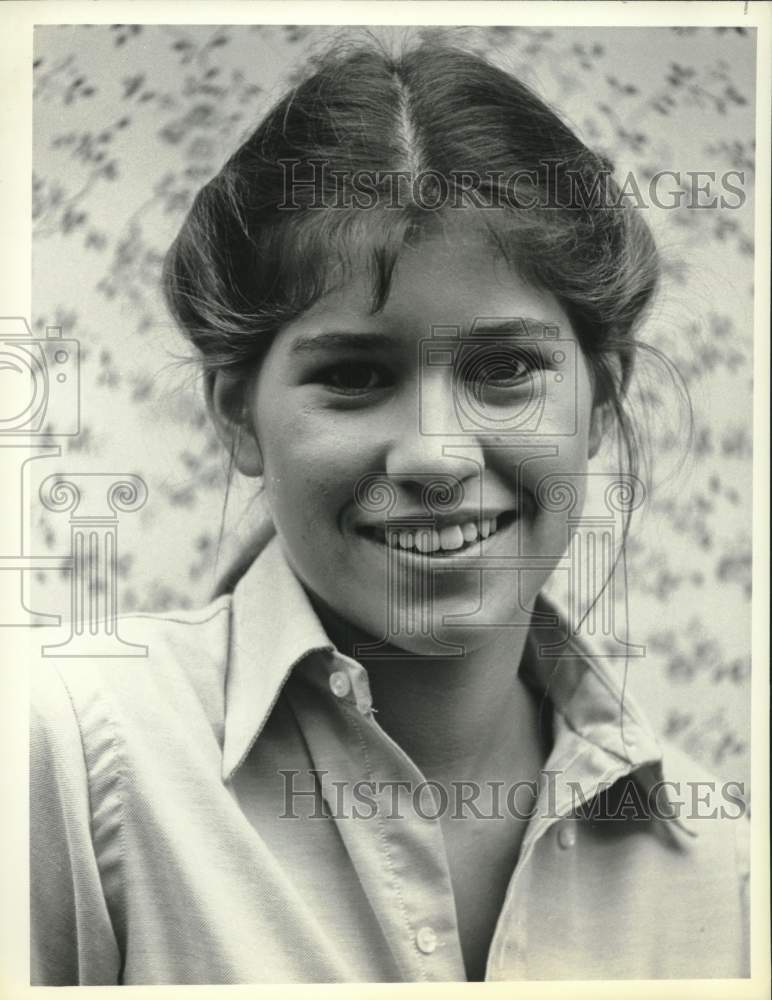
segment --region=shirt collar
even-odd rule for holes
[[[257,739],[285,683],[296,665],[313,651],[332,650],[332,645],[305,592],[286,560],[277,537],[273,537],[236,585],[233,593],[231,643],[225,694],[225,727],[223,757],[223,777],[226,782],[243,762]]]
[[[555,775],[549,794],[554,795],[553,811],[565,811],[578,783],[586,797],[610,777],[634,774],[644,796],[665,778],[662,768],[663,753],[656,736],[634,698],[620,687],[613,669],[574,635],[569,638],[565,620],[553,604],[540,595],[529,635],[530,655],[524,657],[524,678],[554,706],[553,749],[546,767]],[[225,726],[222,779],[229,781],[256,742],[282,689],[296,665],[315,652],[336,653],[306,593],[286,560],[278,537],[273,537],[234,587],[231,644],[225,695]],[[366,671],[354,663],[362,684],[367,685]],[[694,835],[693,828],[677,820],[681,828]]]
[[[538,812],[556,815],[570,815],[580,803],[577,788],[587,802],[598,791],[627,775],[632,776],[641,794],[640,801],[646,808],[650,794],[656,797],[657,815],[669,817],[681,831],[696,837],[698,828],[680,816],[680,804],[664,770],[663,748],[644,712],[619,678],[625,667],[619,657],[610,658],[594,651],[587,642],[572,634],[564,617],[553,603],[540,594],[535,606],[526,654],[523,659],[523,677],[533,688],[548,698],[553,707],[553,748],[545,768],[551,778],[542,789]]]

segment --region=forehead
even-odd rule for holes
[[[388,295],[379,311],[373,309],[373,275],[365,263],[354,264],[331,289],[286,327],[285,333],[298,337],[320,329],[397,331],[407,336],[425,336],[436,326],[458,327],[463,336],[480,319],[503,321],[521,319],[559,327],[563,336],[572,336],[570,321],[552,294],[525,281],[497,247],[478,230],[461,224],[449,224],[437,231],[425,235],[400,250],[391,278]]]

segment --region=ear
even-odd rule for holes
[[[230,373],[220,370],[205,374],[205,395],[207,408],[219,438],[232,456],[237,469],[246,476],[255,477],[262,475],[263,469],[262,455],[249,412],[245,403],[245,381],[243,376],[237,377]]]
[[[593,407],[590,423],[588,442],[588,459],[594,458],[600,448],[607,431],[613,419],[613,415],[610,406],[606,403],[596,403]]]

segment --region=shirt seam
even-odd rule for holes
[[[220,604],[204,617],[189,619],[178,618],[175,613],[167,614],[154,614],[150,612],[140,612],[118,616],[117,621],[127,622],[132,620],[141,619],[160,622],[168,622],[174,624],[198,626],[208,623],[224,611],[229,612],[231,608],[231,599],[229,594],[217,600]],[[202,613],[208,609],[201,608]]]
[[[77,727],[87,787],[89,818],[89,836],[97,868],[101,890],[110,919],[111,930],[121,959],[118,981],[122,979],[126,958],[125,949],[126,941],[119,942],[113,914],[104,885],[102,868],[95,841],[93,776],[89,766],[82,723],[71,691],[58,665],[53,666],[66,693]],[[110,767],[111,772],[115,775],[115,795],[118,805],[118,843],[120,863],[120,873],[119,880],[121,897],[120,901],[128,922],[128,914],[126,908],[126,851],[124,818],[125,806],[122,790],[124,775],[121,768]],[[110,733],[109,744],[113,761],[120,759],[117,731],[114,720],[105,709],[105,716]],[[124,931],[128,934],[128,923]]]
[[[415,935],[399,885],[394,871],[393,862],[380,810],[376,814],[377,826],[387,864],[392,885],[396,894],[405,925],[412,943]],[[342,704],[356,731],[364,759],[366,771],[371,781],[375,781],[375,776],[362,729],[360,719],[349,704],[343,702]],[[418,962],[422,981],[428,982],[424,965],[423,956],[419,955]]]

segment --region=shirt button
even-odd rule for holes
[[[416,943],[419,950],[423,953],[428,955],[434,952],[437,946],[437,938],[433,929],[429,926],[423,926],[418,931],[416,935]]]
[[[574,824],[563,824],[558,831],[558,842],[561,848],[566,849],[573,847],[576,842],[576,830]]]
[[[330,689],[337,697],[342,698],[349,694],[351,687],[351,683],[347,674],[342,671],[336,671],[331,674],[329,680]]]

